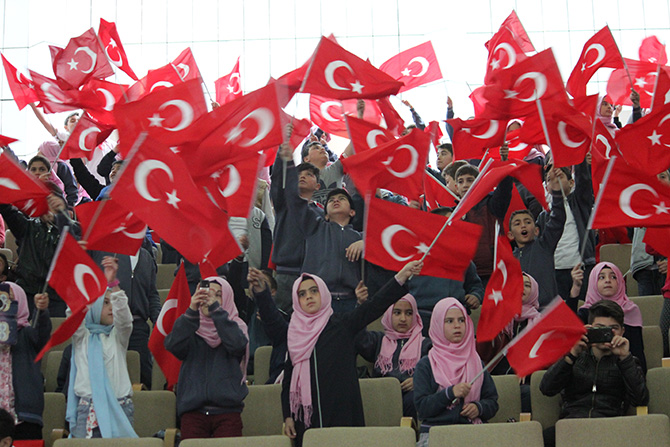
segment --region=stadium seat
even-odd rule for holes
[[[60,439],[55,442],[53,447],[164,447],[164,441],[158,438],[110,438],[104,439],[100,438],[92,439]]]
[[[152,390],[164,390],[166,383],[166,379],[160,367],[154,358],[153,362],[152,371]]]
[[[515,375],[497,375],[492,377],[494,381],[498,395],[498,399],[499,409],[495,416],[488,421],[492,423],[501,422],[507,422],[510,418],[514,418],[514,420],[519,421],[521,412],[521,398],[519,380]]]
[[[260,346],[255,350],[254,361],[254,385],[264,385],[269,380],[270,360],[272,352],[272,346]]]
[[[281,435],[284,421],[283,417],[281,401],[281,393],[282,385],[278,384],[271,385],[258,385],[249,387],[249,393],[244,402],[245,406],[242,412],[243,430],[243,436],[260,436]]]
[[[64,430],[66,426],[66,400],[64,394],[60,393],[47,392],[44,394],[45,404],[43,415],[43,422],[42,435],[45,442],[45,447],[51,447],[52,443],[52,434],[53,430]]]
[[[654,368],[648,370],[646,379],[650,397],[648,409],[649,414],[664,414],[670,417],[670,399],[668,395],[670,391],[670,368]]]
[[[156,279],[156,289],[169,289],[174,281],[175,275],[176,265],[172,264],[158,264],[157,267],[158,267]]]
[[[9,264],[11,265],[14,261],[14,252],[8,248],[0,248],[0,253],[2,253],[7,259]]]
[[[51,333],[52,335],[65,320],[65,317],[51,317],[52,330]],[[62,351],[67,346],[71,343],[71,338],[68,338],[67,340],[60,344],[52,347],[51,350]]]
[[[642,335],[644,343],[644,352],[648,369],[662,367],[663,345],[661,331],[659,326],[655,325],[656,326],[643,326],[642,331]]]
[[[45,356],[46,367],[44,372],[45,378],[45,392],[54,392],[57,385],[57,376],[62,358],[63,351],[50,350]],[[126,359],[130,380],[132,384],[136,384],[140,383],[140,359],[138,351],[127,351]]]
[[[638,296],[630,297],[630,300],[634,302],[640,309],[642,316],[643,326],[658,326],[659,324],[661,311],[663,306],[663,301],[664,299],[662,295],[652,295],[648,296]]]
[[[11,231],[12,230],[6,229],[5,238],[5,248],[9,249],[12,253],[13,254],[12,258],[15,263],[18,258],[18,248],[15,237],[13,235]]]
[[[233,437],[229,438],[203,439],[190,439],[182,441],[181,440],[180,447],[292,447],[292,442],[289,437],[282,435],[276,435],[274,436]]]
[[[403,427],[333,427],[331,428],[310,429],[305,432],[303,444],[304,447],[385,447],[389,446],[400,447],[414,447],[416,443],[415,433],[411,428]]]
[[[139,437],[150,437],[160,430],[176,429],[176,397],[174,393],[170,391],[135,391],[132,398],[135,410],[134,415],[134,428]]]
[[[379,377],[381,378],[359,379],[365,422],[367,427],[396,427],[400,426],[403,415],[402,395],[400,383],[396,378],[390,377]]]
[[[670,447],[670,420],[667,415],[655,414],[650,415],[584,419],[562,419],[556,423],[556,447],[592,447],[596,445],[605,445],[609,447],[628,446],[643,446]]]
[[[543,395],[539,388],[543,376],[546,370],[537,371],[532,374],[530,387],[531,393],[531,420],[540,422],[544,429],[555,425],[559,418],[561,406],[561,399],[560,394],[551,397]]]
[[[472,425],[455,425],[435,426],[430,429],[429,447],[446,446],[467,446],[524,447],[543,447],[542,427],[540,423],[535,421],[515,423],[492,423]]]
[[[166,289],[157,289],[160,299],[161,305],[162,307],[165,302],[169,293],[170,289],[168,288]]]

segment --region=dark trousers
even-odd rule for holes
[[[22,422],[16,426],[14,440],[40,440],[43,438],[42,433],[42,428],[39,424],[26,422]]]
[[[241,437],[243,425],[241,417],[241,413],[228,413],[212,415],[207,415],[198,411],[184,413],[181,417],[181,439],[206,438]]]
[[[151,391],[152,369],[152,362],[153,364],[151,353],[148,347],[149,336],[150,335],[148,322],[136,319],[133,322],[133,329],[130,336],[128,350],[134,350],[138,352],[140,356],[140,382],[145,385]]]

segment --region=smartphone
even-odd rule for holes
[[[205,280],[201,280],[199,286],[200,289],[209,289],[210,285],[210,281]]]
[[[604,343],[611,342],[614,334],[612,329],[608,327],[592,327],[587,330],[587,336],[589,344],[598,343]]]

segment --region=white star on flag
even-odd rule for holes
[[[71,70],[77,69],[78,63],[73,58],[67,63],[70,67],[70,71]]]
[[[583,63],[581,68],[581,72],[584,72],[586,69],[586,63]]]
[[[235,89],[232,85],[228,85],[227,88],[229,92],[229,93],[233,93]]]
[[[173,190],[172,193],[166,193],[168,200],[167,198],[167,203],[177,209],[179,208],[177,204],[182,200],[177,197],[177,193],[176,190]]]
[[[653,205],[656,210],[656,214],[669,214],[670,208],[666,206],[664,202],[662,201],[657,205],[655,204]]]
[[[407,66],[405,69],[401,71],[401,74],[406,77],[410,76],[411,74],[411,72],[409,68]]]
[[[419,245],[415,246],[416,250],[417,248],[418,253],[424,254],[428,252],[429,248],[429,246],[422,242],[420,242]]]
[[[504,99],[515,98],[518,94],[518,92],[514,90],[504,90],[505,95]]]
[[[164,117],[163,119],[158,113],[154,113],[153,116],[147,118],[150,122],[149,127],[162,127],[162,121],[164,121]]]
[[[498,303],[503,300],[503,297],[501,291],[493,290],[492,289],[492,293],[488,296],[488,299],[493,300],[496,306],[497,306]]]
[[[644,88],[647,83],[645,79],[646,78],[636,78],[635,81],[635,85],[641,88]]]
[[[660,145],[660,137],[663,135],[657,133],[655,129],[651,135],[647,137],[652,142],[652,146],[655,145]]]
[[[500,60],[493,58],[490,64],[491,68],[491,70],[495,70],[499,69],[500,65]]]
[[[351,83],[351,87],[352,92],[360,94],[362,94],[362,89],[365,87],[358,81],[360,80],[356,80],[355,83]]]
[[[226,141],[226,143],[228,143],[239,138],[243,131],[243,129],[238,125],[231,129],[228,134]]]

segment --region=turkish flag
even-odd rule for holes
[[[65,301],[74,314],[89,305],[94,303],[98,298],[104,294],[107,287],[107,280],[101,269],[81,247],[72,235],[67,232],[62,232],[57,250],[54,255],[47,279],[48,283]]]
[[[506,28],[511,32],[514,39],[524,53],[534,52],[535,49],[532,43],[514,9],[501,25],[500,29]],[[489,50],[491,45],[490,41],[485,44],[485,45]]]
[[[550,146],[555,167],[562,167],[576,165],[583,161],[590,147],[592,130],[592,120],[564,101],[558,101],[542,100],[540,103],[541,111],[527,117],[520,131],[520,138],[527,143],[536,144],[546,143]],[[546,127],[546,135],[543,127],[542,118]]]
[[[35,359],[35,362],[40,361],[45,354],[53,347],[59,345],[72,337],[83,321],[87,312],[87,308],[83,307],[76,312],[74,312],[54,331],[47,343],[38,354]]]
[[[491,84],[484,87],[483,96],[488,101],[483,112],[476,117],[494,119],[509,119],[523,117],[534,113],[536,109],[536,100],[567,100],[560,72],[556,63],[553,52],[550,48],[520,62],[507,69],[496,72],[492,79]]]
[[[520,132],[520,128],[507,134],[508,154],[508,160],[519,160],[523,161],[533,147],[530,145],[522,141],[519,136]],[[500,151],[501,147],[494,147],[489,150],[487,158],[491,158],[495,160],[501,160]]]
[[[583,323],[576,315],[564,302],[560,297],[556,297],[550,305],[542,312],[541,316],[528,325],[522,332],[505,347],[507,359],[518,377],[525,377],[554,363],[566,354],[581,338],[586,332]]]
[[[489,51],[484,81],[485,85],[491,83],[496,73],[501,70],[507,69],[520,62],[528,58],[514,36],[510,29],[502,26],[499,31],[495,33],[493,37],[486,44]]]
[[[282,123],[291,123],[293,126],[289,143],[291,147],[296,148],[312,133],[312,123],[307,119],[298,119],[280,109],[279,111]],[[271,166],[274,162],[276,158],[276,153],[279,147],[270,147],[264,151],[265,157],[265,166]]]
[[[223,105],[206,114],[194,124],[191,139],[197,142],[195,151],[184,151],[184,160],[192,172],[197,174],[198,170],[207,171],[222,158],[231,158],[234,151],[260,151],[279,146],[284,140],[285,126],[288,115],[281,110],[287,100],[285,96],[286,89],[278,83],[272,83]]]
[[[386,143],[395,139],[394,135],[387,130],[373,123],[347,114],[345,117],[349,133],[349,137],[356,153],[360,153],[376,147],[380,144]]]
[[[483,119],[478,118],[467,120],[458,118],[446,120],[446,122],[451,125],[454,131],[453,136],[454,160],[471,159],[480,159],[484,154],[486,148],[503,145],[505,136],[505,132],[507,125],[506,121]]]
[[[473,104],[475,118],[481,118],[484,111],[488,102],[487,98],[485,98],[484,94],[487,87],[485,84],[471,91],[469,97]]]
[[[586,42],[577,63],[574,68],[567,82],[566,89],[573,97],[586,96],[586,85],[598,69],[603,67],[616,68],[623,68],[623,60],[613,36],[608,26],[606,25]]]
[[[667,169],[670,164],[670,128],[670,104],[667,104],[633,123],[624,127],[616,133],[615,139],[624,158],[630,165],[647,174],[657,174]]]
[[[164,89],[151,93],[140,100],[124,104],[119,104],[114,107],[114,115],[119,130],[122,155],[126,155],[132,143],[142,131],[146,131],[150,137],[168,146],[175,146],[191,140],[191,128],[196,120],[207,113],[207,107],[203,93],[200,80],[191,80],[179,84],[174,87]]]
[[[388,97],[384,97],[376,100],[378,106],[386,125],[386,127],[393,135],[398,136],[405,130],[404,121],[396,110],[392,105]]]
[[[98,38],[94,30],[91,28],[80,36],[70,39],[68,45],[63,49],[56,47],[50,47],[52,54],[52,62],[54,73],[62,89],[77,89],[92,78],[103,79],[115,74],[108,61],[105,53],[98,43]]]
[[[380,65],[379,69],[398,81],[405,83],[397,92],[402,92],[443,78],[432,43],[429,41],[406,50],[391,58]]]
[[[381,145],[373,149],[345,158],[341,160],[345,172],[351,176],[359,192],[363,193],[373,191],[378,187],[385,188],[410,198],[418,200],[423,191],[423,177],[430,144],[430,136],[417,129],[413,129],[410,133],[403,137]]]
[[[639,48],[639,60],[641,61],[664,65],[668,62],[665,45],[660,42],[656,36],[651,36],[644,38]]]
[[[232,154],[231,158],[221,159],[207,171],[201,174],[193,173],[193,179],[196,185],[208,192],[220,208],[230,217],[248,217],[256,199],[256,187],[260,168],[264,166],[264,157],[261,153],[253,151],[239,151]]]
[[[194,79],[198,79],[202,83],[202,77],[190,47],[188,47],[182,51],[176,59],[171,63],[175,68],[180,78],[183,82]]]
[[[22,110],[27,104],[35,102],[39,99],[33,88],[33,84],[31,80],[21,73],[2,55],[2,59],[6,77],[10,90],[19,110]]]
[[[116,126],[116,122],[113,115],[113,110],[116,104],[126,102],[124,96],[128,86],[97,79],[92,79],[81,89],[95,94],[82,99],[81,105],[92,118],[99,123],[111,126]]]
[[[160,143],[147,138],[128,160],[110,192],[109,196],[155,230],[173,247],[192,263],[197,264],[215,248],[220,249],[218,255],[226,259],[222,263],[226,262],[240,253],[240,248],[228,228],[228,218],[194,183],[182,159]]]
[[[576,110],[583,114],[591,119],[595,117],[597,110],[600,106],[601,102],[600,99],[600,95],[594,94],[595,95],[584,96],[573,98],[568,101]]]
[[[34,91],[44,111],[48,113],[54,113],[70,111],[80,109],[79,104],[71,95],[72,91],[65,91],[58,85],[57,81],[49,78],[31,70],[28,71],[35,87]]]
[[[476,335],[477,341],[492,341],[504,329],[515,316],[521,313],[522,307],[522,297],[524,290],[522,271],[519,261],[514,257],[508,238],[499,235],[496,239],[496,254],[494,269],[486,288]]]
[[[312,94],[309,103],[311,121],[324,131],[345,138],[349,137],[345,115],[353,116],[357,116],[357,100],[353,99],[340,101],[326,98]],[[377,104],[374,100],[364,100],[365,104],[363,119],[369,122],[377,124],[381,123],[381,112]]]
[[[619,147],[614,137],[598,118],[595,122],[595,131],[591,148],[591,156],[592,154],[591,164],[592,182],[594,194],[597,195],[604,175],[611,156],[614,155],[622,157]]]
[[[227,75],[223,76],[215,81],[215,94],[216,102],[222,105],[244,95],[242,90],[239,63],[239,56],[231,72]]]
[[[430,121],[426,127],[424,128],[424,132],[430,135],[431,142],[436,149],[439,144],[440,140],[443,136],[443,134],[437,121]]]
[[[46,198],[50,193],[49,189],[40,181],[17,164],[15,160],[9,156],[3,151],[0,155],[0,203],[9,204],[14,204],[32,199],[34,204],[38,202],[42,204],[41,208],[45,213],[48,209]]]
[[[174,324],[178,317],[184,314],[190,304],[191,296],[184,268],[184,264],[182,263],[173,282],[165,302],[154,327],[148,343],[148,346],[158,365],[161,369],[166,379],[168,389],[172,389],[178,380],[181,365],[181,361],[165,349],[164,341],[167,336],[172,330]]]
[[[654,92],[653,104],[651,105],[652,111],[656,111],[658,109],[662,107],[666,104],[670,103],[670,76],[668,71],[662,69],[657,71],[658,75],[658,79],[656,81],[656,86]]]
[[[624,226],[637,227],[665,226],[670,225],[670,195],[670,187],[661,182],[654,176],[638,170],[627,164],[623,159],[613,156],[610,161],[613,165],[609,176],[601,187],[598,195],[600,202],[597,207],[593,209],[594,216],[591,228],[606,228]]]
[[[95,250],[119,253],[131,256],[136,255],[143,242],[147,232],[147,225],[122,206],[118,205],[114,200],[104,199],[104,200],[80,204],[74,208],[82,228],[82,235],[86,238],[88,250]],[[92,222],[97,212],[96,222]]]
[[[12,143],[18,141],[18,139],[13,138],[2,135],[0,135],[0,146],[5,147],[3,146],[7,146]]]
[[[454,207],[457,203],[458,197],[443,184],[430,174],[426,173],[424,181],[424,197],[426,205],[429,210],[441,207]]]
[[[492,191],[505,177],[510,176],[514,177],[521,181],[531,194],[547,209],[542,178],[540,174],[541,167],[536,164],[523,162],[518,160],[512,161],[493,161],[485,172],[479,174],[476,180],[461,201],[451,217],[452,220],[457,220],[464,216],[471,208],[477,204]]]
[[[91,118],[88,114],[84,113],[78,121],[74,129],[63,148],[61,153],[60,158],[66,160],[73,158],[86,158],[90,160],[96,147],[105,141],[113,131],[115,127],[102,124]]]
[[[646,229],[643,242],[651,247],[662,255],[667,258],[670,257],[670,227],[651,227]]]
[[[403,84],[342,47],[326,37],[322,37],[314,53],[301,89],[302,93],[311,93],[330,98],[339,99],[362,98],[379,98],[398,93]]]
[[[630,94],[633,89],[639,93],[640,97],[640,107],[645,108],[651,108],[651,100],[654,95],[654,88],[658,75],[659,65],[654,63],[637,61],[632,59],[624,58],[628,68],[633,84],[632,87],[628,74],[625,69],[618,69],[613,71],[610,76],[606,88],[607,94],[611,99],[613,104],[620,105],[632,105],[630,98]],[[670,68],[665,66],[660,66],[660,69],[668,72]]]
[[[516,183],[512,189],[512,195],[509,206],[507,212],[503,221],[503,227],[504,233],[502,234],[507,234],[509,231],[509,223],[511,216],[514,211],[528,209],[524,202],[519,193]]]
[[[130,66],[127,57],[116,28],[116,24],[113,22],[108,22],[101,18],[99,26],[98,35],[103,48],[109,61],[123,71],[134,80],[137,82],[138,78]]]
[[[420,260],[447,221],[446,217],[417,210],[372,197],[368,205],[365,234],[365,259],[375,264],[393,271],[399,271],[409,260]],[[453,221],[442,234],[426,257],[421,274],[452,279],[458,281],[463,281],[465,271],[468,267],[475,253],[482,230],[482,226],[462,221]],[[449,253],[449,261],[445,262],[444,255]]]

